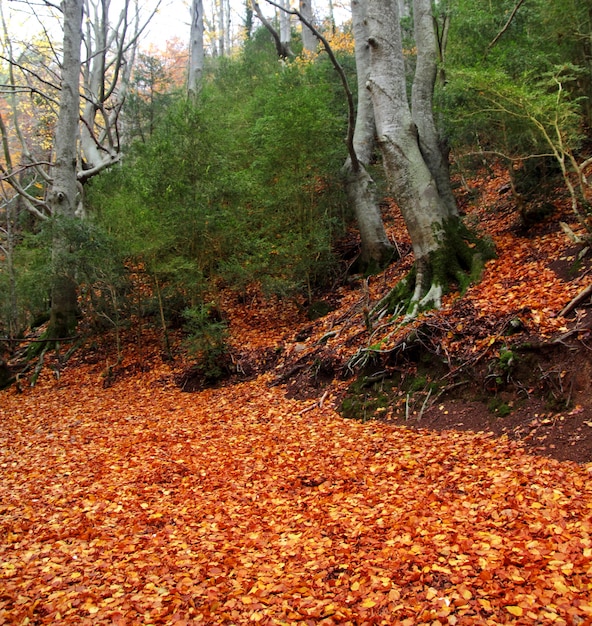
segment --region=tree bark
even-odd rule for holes
[[[441,223],[447,213],[439,196],[436,184],[423,158],[419,145],[417,128],[413,121],[407,97],[404,62],[397,0],[370,0],[368,10],[368,20],[371,67],[368,84],[373,102],[378,138],[388,183],[394,191],[412,238],[416,260],[420,261],[438,247],[438,236],[441,232]]]
[[[76,214],[78,185],[76,175],[78,130],[80,98],[79,92],[82,30],[83,0],[63,0],[63,54],[61,72],[61,88],[59,110],[55,136],[55,164],[53,168],[53,182],[49,195],[49,203],[54,218],[59,225],[60,220],[74,219]],[[52,287],[52,299],[50,319],[49,338],[57,338],[69,336],[76,328],[78,311],[76,283],[73,266],[69,261],[68,243],[58,227],[53,241],[54,279]]]
[[[191,98],[195,98],[200,93],[203,72],[204,60],[204,33],[203,10],[203,0],[193,0],[191,7],[190,49],[188,77],[188,93]]]
[[[316,37],[312,30],[302,23],[302,39],[303,49],[308,52],[312,53],[316,52],[318,42]],[[314,21],[313,9],[311,0],[300,0],[300,12],[307,21],[312,24]]]
[[[437,185],[439,193],[445,205],[450,216],[458,215],[458,209],[451,187],[449,166],[448,159],[437,131],[433,113],[433,97],[438,71],[438,43],[435,28],[431,0],[414,0],[414,29],[417,52],[416,67],[412,90],[412,114],[413,120],[418,130],[420,147],[426,163]]]
[[[288,50],[290,49],[291,37],[290,9],[290,4],[289,0],[278,0],[283,10],[279,10],[280,40],[283,47]]]
[[[353,163],[351,158],[347,158],[344,168],[348,198],[357,220],[361,239],[361,249],[360,262],[364,269],[373,265],[379,267],[384,266],[395,254],[395,249],[389,240],[385,230],[380,210],[376,198],[376,186],[367,169],[373,157],[376,146],[375,139],[375,125],[373,105],[369,92],[366,87],[369,75],[369,65],[370,61],[366,22],[366,0],[352,0],[351,6],[355,47],[356,66],[358,86],[358,96],[353,145],[357,158],[357,163]]]
[[[418,129],[414,122],[408,102],[398,0],[369,0],[367,21],[370,49],[370,73],[368,84],[373,102],[378,139],[382,154],[387,181],[397,200],[411,238],[415,257],[415,282],[410,300],[409,313],[413,315],[421,308],[431,306],[440,307],[442,292],[451,278],[462,285],[464,276],[471,273],[475,256],[469,245],[473,241],[468,230],[462,225],[457,215],[450,212],[421,150]],[[434,47],[428,54],[437,54]]]

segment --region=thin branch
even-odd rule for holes
[[[344,91],[346,95],[348,106],[348,117],[347,148],[351,161],[353,170],[357,172],[360,168],[359,162],[353,143],[355,127],[355,107],[352,93],[345,73],[341,65],[337,60],[329,43],[326,39],[311,22],[304,17],[301,12],[295,9],[286,9],[272,0],[265,0],[270,4],[289,14],[297,16],[302,23],[312,31],[322,44],[329,57],[334,68],[340,77]]]
[[[513,157],[499,151],[487,150],[483,150],[479,151],[473,151],[460,154],[455,154],[455,158],[461,159],[476,156],[497,156],[511,162],[518,162],[526,160],[549,157],[555,157],[555,154],[551,153],[547,153],[533,154]]]
[[[524,0],[518,0],[518,2],[514,8],[506,23],[503,27],[489,44],[487,47],[484,57],[485,55],[486,57],[489,52],[497,43],[504,34],[508,29],[511,23],[520,7],[524,2]]]

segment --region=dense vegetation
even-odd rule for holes
[[[341,169],[345,159],[346,105],[337,77],[323,52],[316,59],[279,61],[265,29],[256,32],[236,56],[210,59],[207,77],[198,100],[189,102],[168,84],[157,59],[144,54],[135,77],[137,88],[126,110],[129,145],[123,161],[86,185],[84,200],[89,218],[75,223],[51,220],[39,225],[18,208],[5,211],[7,239],[0,276],[0,333],[15,337],[46,318],[49,276],[74,265],[80,286],[82,313],[94,327],[127,325],[134,315],[151,315],[163,332],[173,324],[196,328],[196,319],[209,320],[221,286],[242,292],[255,283],[267,294],[313,300],[315,289],[333,283],[340,262],[334,246],[352,222],[343,191]],[[528,193],[562,174],[581,226],[588,225],[590,208],[586,201],[582,151],[591,119],[590,82],[592,15],[583,0],[562,0],[550,6],[541,0],[521,5],[509,0],[498,3],[452,0],[438,3],[437,14],[441,34],[450,26],[441,62],[437,95],[439,128],[461,175],[490,158],[501,158],[511,172],[516,201],[527,220]],[[351,46],[341,46],[340,60],[354,85],[355,65]],[[51,255],[50,244],[59,231],[71,241],[67,255]],[[146,287],[130,296],[131,277]],[[348,39],[347,26],[339,38]]]

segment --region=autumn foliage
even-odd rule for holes
[[[2,397],[2,623],[152,623],[463,624],[546,623],[588,623],[592,618],[592,537],[590,468],[527,456],[516,445],[480,434],[412,432],[383,424],[342,421],[329,406],[304,412],[302,402],[286,400],[280,388],[268,388],[266,379],[193,395],[183,394],[171,385],[161,367],[103,390],[89,372],[67,372],[57,384],[48,378],[35,392]]]
[[[178,388],[176,366],[163,362],[146,338],[141,346],[129,342],[114,376],[105,367],[105,348],[80,354],[66,368],[45,369],[36,388],[11,389],[0,396],[0,496],[0,624],[404,624],[592,624],[592,467],[528,455],[520,444],[485,433],[434,432],[396,427],[388,422],[343,420],[334,410],[347,381],[337,380],[319,398],[290,400],[275,370],[242,382],[189,395]],[[515,214],[483,209],[481,220],[498,245],[499,257],[487,266],[483,279],[460,301],[452,293],[434,322],[454,329],[442,348],[464,359],[494,353],[501,346],[495,320],[520,310],[529,333],[545,338],[561,332],[566,320],[555,315],[583,286],[580,278],[565,282],[547,269],[545,254],[562,255],[570,246],[555,226],[528,240],[512,231]],[[246,304],[226,302],[234,347],[250,353],[281,346],[283,364],[333,330],[326,343],[345,359],[368,341],[361,312],[363,302],[379,298],[411,261],[406,255],[379,280],[340,290],[342,307],[312,325],[295,306],[266,305],[254,295]],[[468,334],[474,319],[461,311],[479,311],[482,335]],[[486,198],[495,198],[500,180],[482,181]],[[306,326],[311,337],[302,345],[293,343],[298,329]]]

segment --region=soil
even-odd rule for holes
[[[530,452],[563,461],[592,462],[592,307],[579,308],[567,333],[546,343],[527,343],[514,349],[514,362],[504,373],[495,370],[500,358],[492,356],[477,367],[464,370],[461,365],[456,368],[435,367],[430,351],[421,350],[407,354],[408,360],[402,365],[382,362],[361,372],[353,381],[349,380],[340,398],[339,409],[344,417],[366,420],[376,419],[395,425],[413,429],[454,430],[481,432],[518,441]],[[311,376],[311,371],[302,368],[293,374],[286,387],[289,396],[308,399],[321,397],[326,387],[327,380]],[[425,378],[427,372],[433,373],[431,377]]]

